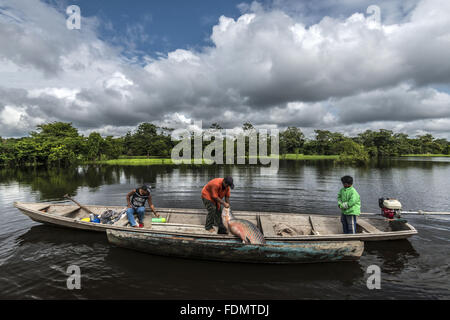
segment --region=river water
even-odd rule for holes
[[[231,196],[232,207],[236,210],[250,210],[304,213],[338,214],[336,195],[341,186],[340,177],[347,174],[354,176],[355,186],[361,196],[363,212],[379,212],[378,197],[394,197],[400,199],[406,210],[450,211],[450,158],[403,158],[383,161],[361,168],[337,165],[330,161],[281,161],[278,172],[269,174],[260,167],[247,165],[235,166],[82,166],[70,169],[0,169],[0,204],[1,208],[0,243],[0,298],[5,299],[450,299],[450,216],[407,216],[408,222],[418,229],[419,234],[407,240],[371,243],[366,243],[364,253],[359,262],[292,265],[259,265],[202,261],[155,256],[110,246],[104,234],[53,227],[34,222],[13,207],[13,201],[45,201],[64,202],[63,195],[68,193],[84,204],[126,205],[125,194],[143,182],[149,182],[154,186],[153,199],[157,207],[202,208],[200,193],[204,184],[211,178],[233,175],[236,187]],[[67,290],[67,267],[76,264],[81,268],[81,290]],[[371,264],[381,267],[381,290],[368,290],[366,283],[369,275],[366,270]]]

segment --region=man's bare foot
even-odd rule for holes
[[[208,232],[213,233],[215,232],[214,228],[210,228],[212,229],[207,229]]]

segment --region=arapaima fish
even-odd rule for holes
[[[247,220],[243,219],[236,219],[232,214],[230,208],[223,208],[222,213],[222,221],[228,232],[240,238],[244,243],[251,244],[264,244],[265,242],[264,236],[258,228],[251,222]]]

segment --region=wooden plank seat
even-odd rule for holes
[[[359,225],[362,229],[368,233],[383,233],[383,232],[368,222],[362,219],[357,219],[357,225]]]

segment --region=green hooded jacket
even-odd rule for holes
[[[360,197],[358,193],[355,188],[352,186],[350,187],[341,189],[338,194],[338,205],[341,210],[342,214],[347,215],[355,215],[359,216],[360,214],[360,209],[361,205],[360,201]]]

